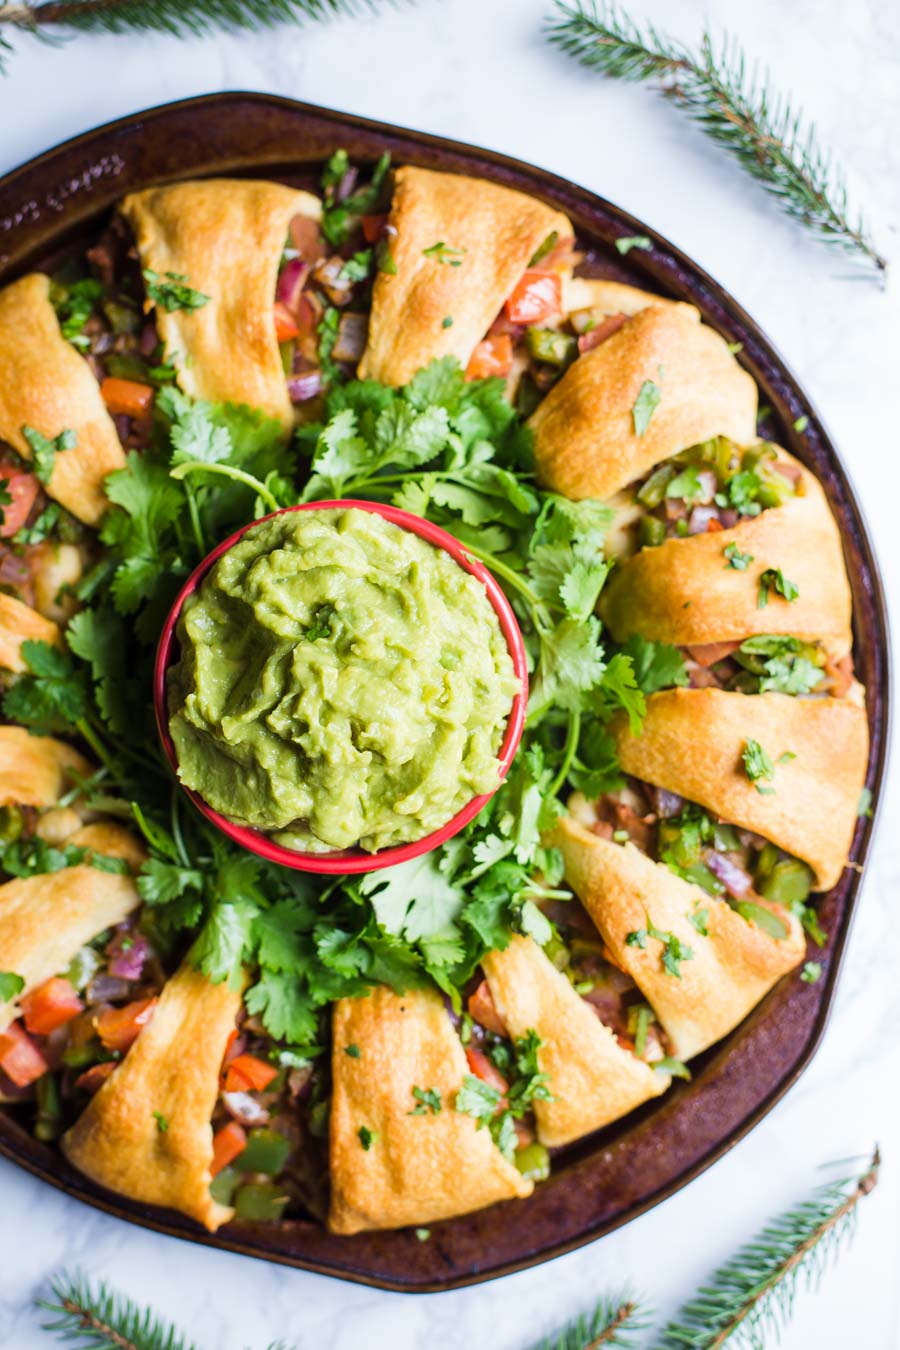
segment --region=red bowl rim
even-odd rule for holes
[[[280,516],[299,511],[354,508],[376,514],[422,538],[448,553],[461,568],[481,581],[499,621],[520,686],[512,704],[499,754],[498,789],[512,762],[524,729],[528,695],[527,663],[523,637],[510,604],[492,573],[468,552],[465,545],[434,523],[397,507],[358,499],[338,499],[292,505],[247,523],[214,548],[192,572],[175,599],[162,630],[154,664],[153,693],[156,724],[165,755],[177,779],[178,761],[170,732],[165,680],[172,661],[176,626],[184,604],[219,558],[236,544],[249,529]],[[306,853],[281,846],[256,829],[234,823],[208,805],[198,793],[179,784],[198,810],[232,841],[271,862],[304,871],[329,875],[365,873],[407,862],[440,846],[476,817],[497,789],[474,797],[444,825],[419,840],[369,854],[357,849],[322,854]]]

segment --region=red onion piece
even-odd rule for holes
[[[337,361],[358,362],[366,346],[368,335],[368,317],[365,313],[347,312],[341,316],[332,355]]]
[[[269,1112],[255,1100],[251,1094],[246,1092],[222,1092],[221,1097],[224,1107],[232,1119],[245,1126],[254,1127],[268,1124],[270,1117]]]
[[[753,880],[749,873],[739,866],[726,854],[711,849],[704,852],[703,859],[706,865],[713,874],[720,881],[731,896],[735,898],[741,898],[751,890],[753,885]]]
[[[515,342],[524,335],[526,330],[525,325],[514,323],[506,315],[505,310],[501,310],[500,314],[496,317],[487,333],[489,337],[509,335]]]
[[[137,980],[141,978],[145,963],[150,954],[150,945],[144,934],[126,931],[116,935],[106,949],[109,960],[107,969],[110,976],[119,977],[125,980]]]
[[[660,818],[667,819],[680,814],[683,809],[685,800],[681,795],[659,787],[652,787],[649,789],[655,812]]]
[[[152,356],[159,343],[159,338],[155,322],[152,319],[145,322],[141,333],[140,342],[140,350],[142,355],[148,358]]]
[[[627,322],[628,316],[620,313],[609,316],[601,322],[579,336],[578,341],[579,352],[583,353],[594,349],[615,333]]]
[[[724,687],[722,681],[712,668],[705,668],[695,663],[688,666],[689,687],[693,689],[708,688],[720,689]]]
[[[706,533],[710,521],[718,519],[718,509],[713,505],[697,505],[692,509],[688,525],[688,534],[695,535]]]
[[[290,376],[287,381],[287,386],[290,399],[295,404],[303,403],[317,396],[322,390],[322,376],[320,370],[313,370],[303,374]]]
[[[725,530],[732,528],[736,525],[739,518],[739,513],[734,508],[727,508],[719,510],[719,520]]]
[[[300,298],[309,274],[309,265],[298,257],[288,261],[282,269],[279,275],[276,288],[276,301],[284,304],[293,316],[297,317],[299,310]]]
[[[302,215],[297,215],[291,221],[289,227],[289,235],[292,246],[296,249],[302,260],[311,266],[325,256],[325,251],[319,231],[318,223],[309,217]]]
[[[22,587],[29,579],[30,575],[28,566],[24,560],[6,548],[1,548],[0,553],[0,583],[15,588]],[[2,468],[0,468],[0,477],[2,477]]]
[[[718,490],[718,481],[715,472],[710,469],[705,469],[698,472],[697,477],[697,482],[702,491],[702,495],[694,499],[697,503],[708,503],[712,501]]]
[[[354,190],[358,177],[358,168],[350,165],[341,178],[335,190],[335,201],[339,203],[344,201]]]
[[[802,477],[802,473],[799,467],[784,461],[777,461],[771,466],[778,474],[790,482],[796,487],[800,482]]]
[[[86,1003],[91,1006],[102,1003],[112,1003],[129,998],[131,991],[131,982],[124,978],[102,973],[94,977],[89,983],[85,992]]]
[[[339,307],[349,303],[352,291],[352,283],[342,276],[345,265],[345,260],[339,256],[335,255],[316,264],[313,270],[313,280],[326,294],[331,302]]]

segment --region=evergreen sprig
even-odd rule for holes
[[[854,1229],[859,1201],[874,1189],[879,1177],[880,1157],[877,1148],[866,1171],[861,1176],[823,1186],[804,1202],[772,1221],[748,1244],[714,1272],[707,1283],[682,1308],[665,1329],[656,1350],[717,1350],[726,1343],[749,1350],[765,1350],[774,1343],[792,1312],[795,1295],[802,1282],[816,1289],[828,1265]]]
[[[614,1297],[603,1297],[591,1313],[581,1315],[540,1343],[536,1350],[600,1350],[602,1346],[627,1350],[636,1345],[635,1336],[649,1326],[648,1314],[629,1291]]]
[[[767,72],[748,62],[740,43],[726,35],[716,41],[704,30],[697,52],[648,23],[643,29],[611,0],[556,0],[555,11],[544,21],[547,39],[586,67],[612,78],[636,82],[655,80],[662,95],[686,112],[704,133],[719,144],[778,201],[787,214],[813,231],[821,241],[829,242],[870,263],[882,275],[888,261],[877,251],[862,217],[850,209],[844,175],[818,141],[815,129],[786,97],[774,90]]]
[[[36,3],[16,3],[12,0],[0,0],[0,73],[5,73],[4,51],[9,55],[14,50],[11,42],[1,29],[33,34],[50,41],[68,31],[95,33],[157,32],[179,37],[198,36],[214,31],[234,32],[270,28],[285,22],[301,23],[308,20],[316,21],[342,15],[352,16],[375,10],[380,0],[40,0]]]
[[[55,1315],[54,1320],[43,1323],[44,1329],[54,1333],[59,1340],[86,1350],[200,1350],[170,1324],[163,1321],[152,1310],[139,1308],[132,1300],[113,1290],[103,1280],[94,1288],[81,1271],[70,1274],[63,1271],[51,1284],[52,1299],[38,1301],[38,1306]]]

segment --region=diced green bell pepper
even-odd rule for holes
[[[60,1099],[55,1077],[52,1073],[45,1073],[37,1082],[35,1086],[37,1109],[34,1131],[35,1138],[44,1142],[51,1142],[61,1135],[64,1127]]]
[[[795,859],[783,859],[775,864],[770,873],[759,886],[759,892],[766,898],[788,907],[797,902],[805,902],[810,893],[813,878],[811,870],[805,863]]]
[[[654,470],[637,493],[637,500],[650,509],[660,505],[665,497],[667,485],[676,474],[676,466],[669,464],[662,464]]]
[[[550,1160],[548,1150],[541,1144],[534,1142],[516,1150],[514,1156],[514,1163],[518,1171],[526,1178],[537,1182],[546,1180],[550,1173]]]
[[[74,957],[64,975],[77,991],[83,990],[103,964],[104,959],[101,954],[91,947],[85,946]]]
[[[283,1168],[291,1149],[290,1141],[277,1131],[269,1128],[257,1128],[250,1131],[246,1147],[236,1161],[241,1171],[261,1173],[276,1176]]]
[[[0,808],[0,842],[7,844],[13,843],[21,836],[23,828],[23,818],[20,809],[13,805]]]
[[[529,354],[535,359],[559,367],[567,366],[577,355],[577,340],[572,336],[550,329],[532,327],[527,330],[526,338]]]
[[[118,335],[129,334],[133,335],[139,333],[143,324],[143,319],[139,310],[123,303],[113,300],[105,300],[102,304],[103,311],[114,332]]]
[[[666,527],[664,521],[652,515],[646,515],[641,518],[639,526],[639,541],[642,547],[657,547],[666,541]]]
[[[251,1221],[276,1221],[280,1219],[290,1197],[279,1193],[275,1185],[270,1182],[266,1183],[250,1183],[243,1185],[238,1189],[234,1198],[234,1207],[238,1218]]]
[[[231,1205],[241,1175],[234,1167],[226,1166],[213,1179],[210,1184],[210,1195],[217,1202],[224,1205]]]
[[[315,1138],[326,1138],[329,1132],[330,1100],[326,1099],[312,1105],[308,1114],[307,1121],[310,1132]]]

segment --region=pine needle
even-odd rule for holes
[[[605,1347],[620,1347],[625,1350],[635,1346],[635,1335],[649,1326],[648,1316],[631,1294],[623,1292],[619,1297],[603,1297],[591,1313],[581,1315],[540,1343],[536,1350],[601,1350]]]
[[[354,16],[374,11],[380,0],[40,0],[36,3],[17,3],[13,0],[0,0],[0,29],[29,33],[52,42],[67,31],[93,33],[156,32],[178,37],[200,36],[214,31],[235,32],[270,28],[282,23],[316,21],[339,16]],[[0,73],[5,73],[4,52],[12,54],[12,42],[0,32]]]
[[[705,30],[696,53],[649,24],[643,30],[610,0],[556,0],[555,12],[546,18],[544,30],[548,40],[586,67],[612,78],[636,82],[656,80],[659,92],[687,113],[704,133],[719,144],[778,201],[787,214],[813,231],[821,239],[864,259],[883,275],[888,265],[872,241],[861,215],[851,213],[844,174],[832,163],[831,155],[819,145],[815,129],[785,96],[774,90],[767,71],[749,62],[737,41],[725,35],[716,43]]]
[[[55,1315],[54,1319],[43,1324],[44,1329],[51,1332],[62,1342],[88,1350],[199,1350],[194,1344],[188,1341],[170,1324],[163,1322],[152,1310],[140,1308],[128,1298],[114,1291],[103,1280],[94,1288],[79,1270],[71,1274],[64,1272],[55,1278],[51,1283],[52,1300],[38,1300],[38,1306]]]
[[[809,1199],[768,1224],[755,1239],[719,1268],[665,1329],[656,1350],[717,1350],[726,1343],[749,1350],[766,1350],[774,1344],[793,1310],[794,1300],[799,1287],[817,1288],[827,1267],[854,1230],[859,1201],[876,1187],[880,1166],[880,1154],[876,1148],[868,1168],[861,1176],[821,1187]]]

